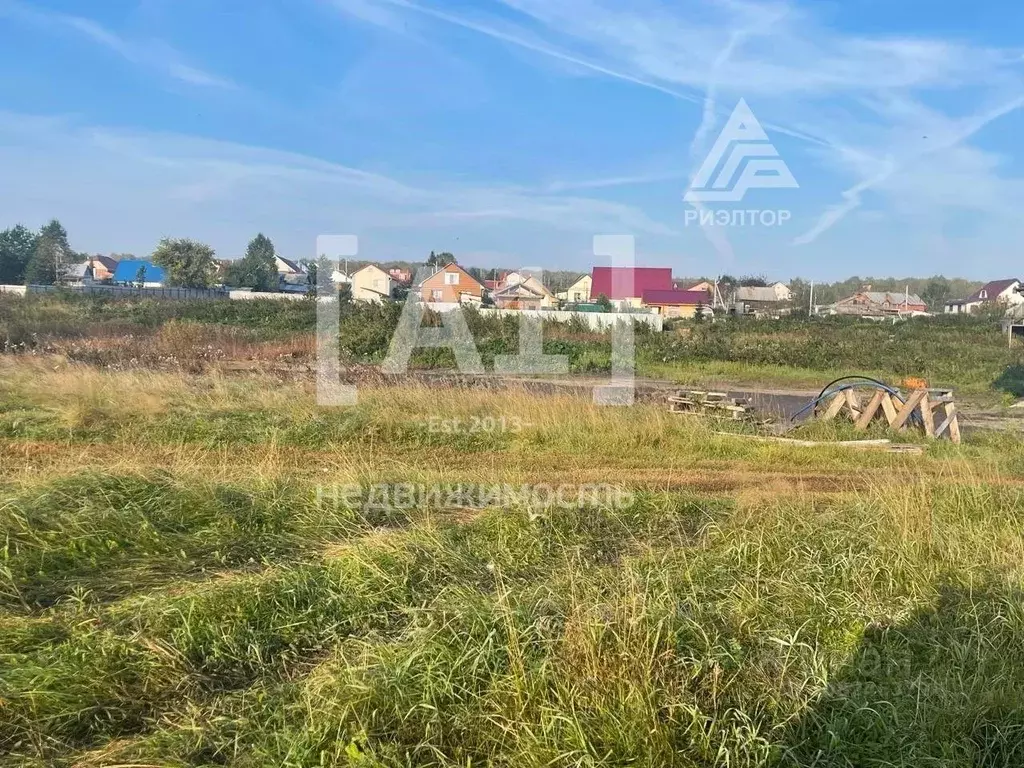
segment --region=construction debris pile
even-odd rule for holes
[[[959,421],[953,393],[950,389],[928,388],[926,382],[919,380],[908,381],[912,387],[906,395],[899,389],[872,378],[861,376],[848,376],[836,380],[827,385],[809,405],[793,416],[793,420],[811,409],[822,422],[845,416],[853,421],[855,430],[865,430],[876,419],[884,419],[892,430],[902,432],[909,428],[921,429],[927,438],[946,437],[955,444],[961,444]]]
[[[848,417],[856,430],[866,430],[872,423],[884,421],[890,430],[897,432],[916,429],[931,439],[946,438],[955,444],[960,444],[961,436],[957,410],[953,394],[949,389],[929,388],[926,381],[915,379],[905,380],[906,393],[877,379],[863,376],[847,376],[831,381],[813,400],[790,417],[791,428],[801,417],[808,416],[823,422]],[[680,390],[667,399],[671,413],[717,418],[766,425],[771,422],[758,416],[749,399],[731,396],[724,392],[693,390]],[[878,447],[889,444],[888,440],[865,440],[838,443],[850,447]],[[813,447],[822,443],[777,437],[764,438]]]

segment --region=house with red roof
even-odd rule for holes
[[[990,306],[998,303],[1007,308],[1018,305],[1024,304],[1024,295],[1020,294],[1021,282],[1017,279],[1012,278],[993,281],[989,282],[965,299],[950,301],[945,304],[945,313],[952,314],[971,313],[984,306]]]
[[[592,273],[591,302],[603,295],[620,306],[641,307],[644,303],[644,293],[648,291],[674,291],[671,268],[649,267],[594,267]]]

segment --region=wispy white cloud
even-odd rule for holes
[[[794,245],[804,245],[812,243],[862,204],[864,193],[885,185],[897,174],[904,176],[904,182],[898,185],[905,194],[909,186],[915,190],[912,201],[935,203],[935,192],[948,193],[960,205],[970,198],[972,189],[987,189],[999,180],[994,177],[995,165],[973,165],[973,178],[964,178],[962,165],[958,171],[950,166],[950,155],[972,137],[992,122],[1024,106],[1024,92],[995,106],[960,119],[951,119],[910,98],[892,98],[885,102],[884,109],[893,117],[898,116],[908,133],[920,139],[892,150],[900,152],[898,157],[891,154],[885,158],[880,169],[860,174],[859,182],[842,192],[843,202],[828,207],[809,230],[794,239]],[[932,156],[936,160],[927,166],[919,162]],[[925,183],[914,184],[917,179]]]
[[[543,191],[550,193],[558,193],[577,190],[589,190],[623,187],[639,186],[670,181],[681,181],[687,178],[687,174],[681,171],[660,171],[656,172],[601,177],[585,179],[552,181],[542,187]]]
[[[604,0],[494,0],[470,12],[442,10],[429,0],[358,0],[465,28],[552,59],[576,63],[592,73],[626,81],[702,105],[701,119],[689,146],[697,157],[715,127],[739,97],[756,99],[758,114],[767,129],[800,138],[826,150],[810,155],[825,171],[853,176],[853,181],[832,194],[838,195],[792,243],[810,245],[863,204],[866,195],[896,187],[922,189],[922,200],[934,199],[925,186],[941,183],[967,183],[978,190],[1000,185],[997,168],[982,163],[959,167],[956,175],[936,176],[922,158],[948,158],[992,122],[1024,106],[1021,51],[940,38],[851,34],[822,23],[809,5],[787,0],[695,0],[685,5],[647,0],[626,4]],[[947,94],[945,113],[925,106],[937,94]],[[715,232],[717,250],[727,250],[727,242]],[[818,189],[814,198],[827,199],[830,191]]]
[[[361,19],[391,29],[396,25],[394,13],[387,13],[380,17],[365,12],[367,7],[391,8],[421,15],[479,33],[500,41],[588,71],[656,90],[676,98],[696,103],[700,100],[696,95],[673,89],[665,85],[650,81],[579,56],[575,56],[545,43],[519,28],[493,20],[489,23],[475,20],[463,15],[448,12],[432,7],[401,0],[334,0],[336,6],[342,10]]]
[[[67,30],[79,35],[120,56],[130,63],[156,71],[176,81],[199,87],[234,90],[240,87],[231,80],[206,71],[186,62],[179,53],[165,43],[154,40],[143,41],[124,38],[89,18],[41,9],[16,0],[0,0],[0,18],[5,17],[38,27],[53,31]]]
[[[544,232],[552,243],[570,239],[585,242],[597,231],[623,231],[654,236],[671,236],[674,230],[634,207],[579,195],[537,191],[512,184],[486,183],[456,183],[443,179],[411,183],[385,175],[300,154],[181,135],[122,130],[82,124],[78,121],[0,113],[0,165],[13,183],[0,189],[0,208],[16,219],[35,223],[57,215],[85,241],[75,247],[139,249],[157,233],[169,234],[167,226],[209,240],[227,256],[240,250],[253,231],[266,230],[276,233],[292,254],[312,245],[317,234],[345,231],[371,235],[381,242],[396,244],[460,238],[469,247],[486,248],[490,242],[508,240],[511,229],[528,230],[525,240]],[[21,193],[30,178],[36,193],[28,197]],[[112,231],[125,241],[116,244],[108,241]]]

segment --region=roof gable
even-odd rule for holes
[[[422,287],[442,273],[457,271],[464,275],[471,283],[476,285],[479,290],[484,290],[484,286],[463,268],[458,264],[453,262],[442,267],[434,271],[431,275],[420,282],[416,287]],[[460,280],[460,290],[462,287]]]
[[[287,269],[294,273],[299,274],[303,273],[303,271],[299,265],[295,262],[284,257],[277,255],[275,258],[280,262],[284,264]]]
[[[998,296],[1019,281],[1015,278],[998,280],[989,282],[965,300],[965,303],[971,303],[995,300]]]
[[[529,286],[526,282],[509,284],[508,285],[494,292],[493,297],[496,299],[515,298],[538,299],[544,298],[543,294]]]
[[[392,275],[385,271],[376,264],[370,263],[356,271],[350,276],[353,278],[363,272],[369,270],[375,270],[385,277],[391,279],[393,279]]]

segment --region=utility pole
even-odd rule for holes
[[[811,317],[814,313],[814,281],[812,280],[810,284],[810,288],[809,309],[808,313]]]
[[[719,279],[717,276],[714,283],[713,310],[719,308],[723,310],[728,310],[719,289]]]

